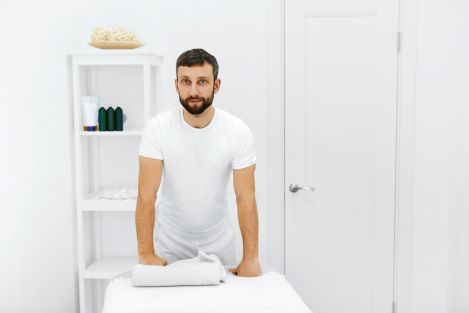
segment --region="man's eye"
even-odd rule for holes
[[[190,84],[190,81],[186,79],[184,79],[183,78],[182,83],[186,85]]]
[[[201,80],[200,79],[199,84],[204,85],[207,83],[207,80]]]

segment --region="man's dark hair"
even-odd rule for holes
[[[190,67],[196,65],[202,66],[205,62],[212,65],[213,71],[213,75],[215,80],[217,79],[219,67],[216,58],[205,50],[198,48],[192,49],[185,52],[180,55],[177,60],[176,65],[176,77],[177,75],[177,71],[178,67],[182,66],[186,66]]]

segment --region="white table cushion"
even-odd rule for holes
[[[199,313],[207,313],[242,312],[249,313],[260,312],[267,313],[290,312],[294,313],[311,312],[282,274],[275,272],[269,272],[257,277],[251,278],[241,277],[228,273],[225,282],[214,286],[188,286],[166,287],[133,287],[131,278],[121,277],[113,279],[106,288],[103,313],[177,313],[181,312]]]

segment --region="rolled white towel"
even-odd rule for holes
[[[203,285],[217,285],[226,280],[226,272],[219,258],[213,254],[207,254],[200,250],[197,256],[193,258],[174,262],[166,266],[146,265],[139,264],[135,265],[132,271],[132,285],[136,287],[176,286]]]

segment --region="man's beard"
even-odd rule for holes
[[[213,90],[211,97],[207,98],[201,97],[193,97],[191,96],[184,99],[182,99],[179,95],[179,100],[181,104],[190,114],[194,115],[198,115],[203,113],[207,108],[211,106],[213,101],[214,96],[214,92]],[[200,100],[202,101],[202,105],[195,107],[190,106],[189,100],[190,101],[192,100]]]

